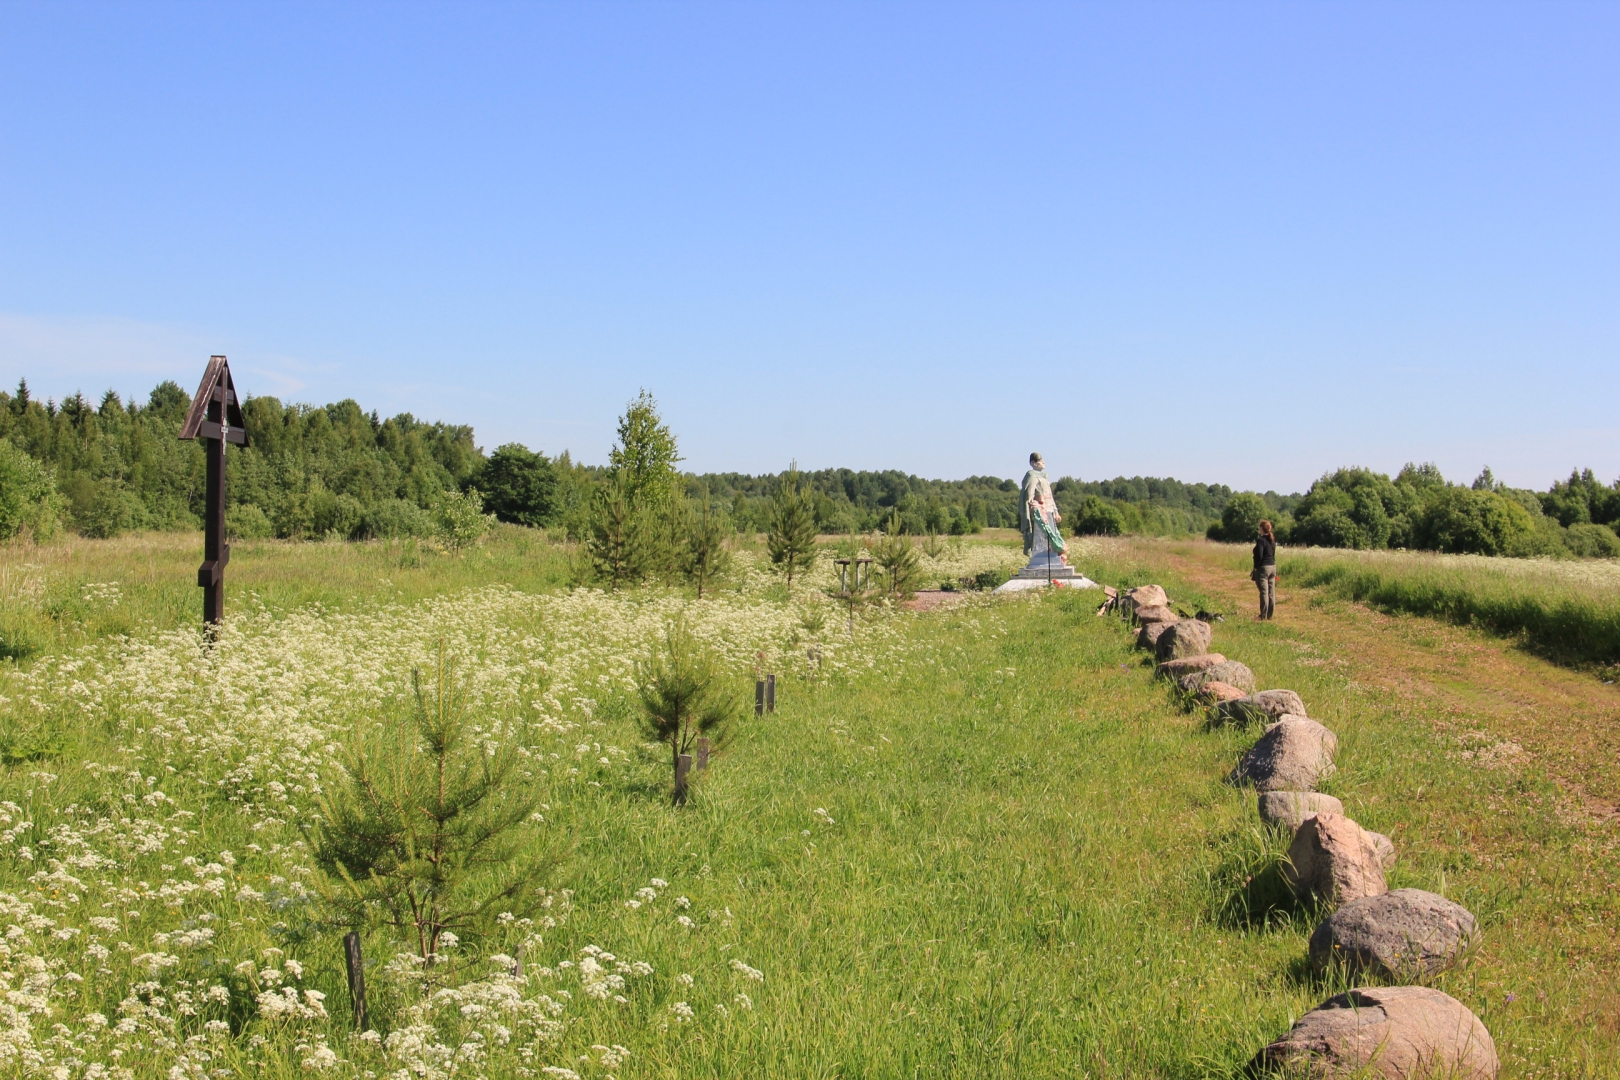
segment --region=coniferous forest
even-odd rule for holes
[[[580,465],[565,449],[554,456],[511,443],[485,454],[469,425],[423,421],[405,412],[385,419],[350,399],[324,406],[288,404],[264,395],[242,403],[250,446],[230,450],[231,530],[240,537],[365,539],[431,535],[447,498],[474,501],[500,520],[586,538],[599,516],[617,467]],[[1261,517],[1273,519],[1284,542],[1356,549],[1405,548],[1494,555],[1620,557],[1620,481],[1604,485],[1588,468],[1540,492],[1510,488],[1495,481],[1487,467],[1471,485],[1449,484],[1433,465],[1409,465],[1394,477],[1359,468],[1341,468],[1321,478],[1304,494],[1237,492],[1226,485],[1141,477],[1087,481],[1064,476],[1053,484],[1068,531],[1080,534],[1204,535],[1239,542],[1249,539]],[[80,393],[59,402],[34,398],[23,380],[14,393],[0,392],[0,534],[46,536],[63,527],[96,538],[132,531],[199,528],[204,468],[201,445],[177,439],[191,397],[172,380],[159,384],[142,403],[108,391],[94,404]],[[900,472],[828,469],[794,474],[796,490],[821,533],[963,534],[1016,525],[1018,486],[993,475],[932,481]],[[766,532],[786,474],[683,474],[679,481],[689,505],[708,504],[734,531]],[[650,396],[637,400],[655,425],[661,424]]]

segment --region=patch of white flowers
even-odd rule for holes
[[[408,693],[411,668],[430,666],[440,644],[457,661],[485,746],[516,739],[526,781],[547,792],[529,827],[551,829],[564,800],[589,800],[636,756],[615,744],[601,706],[630,692],[636,663],[670,617],[683,611],[694,633],[743,679],[756,669],[834,679],[940,660],[927,636],[907,633],[905,615],[858,619],[853,638],[836,617],[806,655],[806,607],[832,604],[814,586],[832,581],[825,560],[793,603],[762,597],[771,579],[758,559],[743,556],[731,586],[699,603],[665,592],[528,594],[497,586],[341,615],[311,607],[280,614],[259,607],[229,621],[207,646],[191,630],[109,640],[0,674],[0,711],[19,728],[76,729],[94,760],[51,761],[51,771],[15,772],[0,793],[0,1071],[72,1080],[201,1079],[290,1070],[405,1080],[487,1076],[601,1076],[630,1060],[630,1035],[754,1008],[737,984],[763,983],[761,970],[711,951],[735,918],[729,906],[698,915],[677,888],[703,895],[707,865],[679,887],[658,876],[602,905],[601,929],[663,953],[660,963],[558,940],[575,911],[571,892],[546,893],[533,919],[501,916],[501,942],[459,942],[447,932],[432,966],[399,941],[399,953],[367,974],[392,1020],[388,1031],[352,1034],[337,934],[322,922],[321,884],[304,837],[356,722]],[[967,544],[929,561],[928,573],[960,577],[1017,559],[1016,551]],[[84,585],[84,602],[118,604],[117,583]]]

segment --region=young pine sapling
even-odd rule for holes
[[[535,894],[543,848],[529,823],[538,803],[535,788],[513,781],[518,758],[513,740],[501,732],[479,731],[469,722],[464,691],[441,646],[433,686],[424,688],[420,670],[412,670],[413,696],[409,718],[397,715],[357,734],[343,761],[342,777],[324,793],[312,839],[316,863],[333,887],[328,891],[348,926],[359,928],[377,918],[411,937],[424,964],[436,963],[447,932],[476,930],[503,910],[520,915]]]
[[[700,737],[709,739],[712,747],[718,747],[729,733],[728,725],[740,711],[740,706],[726,684],[712,656],[700,645],[682,617],[677,616],[666,625],[663,640],[655,645],[647,659],[638,663],[636,670],[643,731],[653,741],[669,745],[675,780],[673,801],[678,807],[686,801],[686,786],[680,758],[691,752]]]

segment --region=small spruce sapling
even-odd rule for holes
[[[358,729],[342,764],[342,778],[323,793],[312,837],[315,862],[332,887],[328,893],[346,924],[358,928],[377,918],[411,937],[424,964],[437,961],[446,933],[476,931],[502,910],[521,914],[533,896],[542,861],[549,859],[529,823],[538,803],[535,788],[512,782],[518,758],[512,739],[474,728],[467,716],[465,692],[441,646],[432,687],[424,688],[420,670],[412,671],[412,715],[384,720],[369,733]]]
[[[698,738],[705,736],[716,749],[729,734],[728,725],[740,711],[740,706],[726,685],[713,658],[699,643],[682,617],[678,616],[666,624],[663,640],[655,644],[648,657],[637,664],[638,695],[641,707],[641,726],[650,740],[669,745],[675,780],[673,803],[678,806],[685,802],[686,792],[680,769],[680,757],[691,752]]]

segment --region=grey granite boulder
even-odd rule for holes
[[[1321,724],[1303,717],[1289,716],[1267,727],[1258,742],[1242,758],[1230,778],[1232,784],[1252,786],[1259,791],[1309,791],[1334,770],[1333,757],[1337,749],[1337,737]]]
[[[1300,898],[1315,898],[1334,905],[1365,897],[1381,896],[1388,891],[1382,865],[1370,835],[1351,819],[1341,814],[1319,812],[1306,818],[1299,827],[1290,846],[1283,876]]]
[[[1151,622],[1142,624],[1138,633],[1137,646],[1152,652],[1156,650],[1157,641],[1169,627],[1175,624]]]
[[[1322,793],[1278,790],[1262,792],[1259,796],[1259,813],[1263,823],[1283,829],[1292,835],[1307,817],[1320,813],[1344,814],[1344,808],[1340,799]]]
[[[1170,660],[1156,666],[1156,674],[1173,680],[1177,680],[1187,675],[1206,670],[1218,664],[1226,662],[1226,658],[1220,653],[1207,653],[1197,656]]]
[[[1208,623],[1195,619],[1184,619],[1169,625],[1156,639],[1156,657],[1160,662],[1208,653],[1212,637],[1212,628]]]
[[[1288,715],[1302,717],[1307,715],[1304,703],[1298,694],[1291,690],[1279,689],[1261,691],[1239,700],[1223,704],[1217,711],[1216,721],[1233,723],[1243,726],[1253,723],[1269,723]]]
[[[1408,888],[1348,901],[1320,924],[1312,934],[1309,947],[1310,963],[1318,974],[1337,964],[1355,971],[1368,971],[1390,979],[1412,978],[1433,975],[1449,967],[1477,936],[1477,921],[1465,907],[1432,893]]]
[[[1264,1048],[1252,1064],[1253,1071],[1305,1075],[1326,1080],[1351,1076],[1405,1080],[1442,1076],[1452,1080],[1495,1080],[1500,1066],[1492,1038],[1478,1018],[1460,1002],[1438,990],[1417,986],[1358,988],[1332,998],[1300,1018],[1286,1035]]]
[[[1142,608],[1168,604],[1167,594],[1161,586],[1151,584],[1136,587],[1126,590],[1121,599],[1122,605],[1133,612]]]
[[[1220,682],[1237,688],[1247,693],[1253,692],[1256,678],[1250,668],[1238,661],[1227,660],[1203,670],[1187,674],[1177,680],[1178,688],[1187,693],[1195,693],[1206,682]]]
[[[1135,612],[1136,619],[1143,624],[1154,622],[1170,623],[1178,621],[1180,617],[1169,607],[1163,604],[1139,608]]]
[[[1243,697],[1244,691],[1219,681],[1209,681],[1201,684],[1197,691],[1197,697],[1204,704],[1213,705]]]

